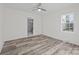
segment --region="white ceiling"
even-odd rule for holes
[[[77,3],[42,3],[42,7],[45,9],[47,9],[47,12],[51,12],[52,11],[53,12],[59,10],[61,10],[63,8],[75,7],[79,7],[79,4]],[[6,7],[17,9],[25,11],[29,11],[30,12],[36,7],[37,3],[4,3],[3,5]]]

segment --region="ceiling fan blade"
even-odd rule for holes
[[[41,10],[46,11],[48,10],[41,8]]]

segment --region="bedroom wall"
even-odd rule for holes
[[[0,53],[3,45],[3,43],[4,41],[2,37],[2,27],[3,17],[4,15],[3,14],[4,10],[3,12],[3,7],[4,6],[0,5]]]
[[[4,26],[4,30],[3,37],[4,41],[12,40],[15,39],[25,37],[27,37],[27,17],[32,17],[34,20],[34,35],[37,35],[41,33],[41,19],[39,15],[35,14],[34,14],[20,10],[16,9],[9,8],[5,8],[5,13]]]
[[[59,39],[65,41],[77,44],[79,44],[79,7],[77,6],[72,7],[74,6],[71,7],[71,5],[69,8],[65,8],[61,10],[54,12],[52,12],[48,14],[44,15],[43,20],[43,34],[47,35],[51,37]],[[74,15],[74,32],[65,32],[61,31],[61,15],[66,14],[68,13],[73,13]]]

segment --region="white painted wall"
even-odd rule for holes
[[[60,10],[56,12],[53,12],[52,14],[52,12],[49,14],[44,15],[43,20],[43,33],[54,38],[61,39],[59,40],[67,41],[72,43],[79,44],[79,7],[77,6],[75,7],[71,7]],[[75,19],[74,24],[74,32],[62,32],[61,29],[61,15],[66,14],[68,13],[74,13],[75,18],[74,16]]]
[[[20,10],[8,8],[5,8],[5,15],[4,24],[4,28],[3,37],[4,41],[12,40],[18,38],[27,37],[27,17],[32,17],[34,20],[34,35],[37,35],[41,33],[41,19],[39,15],[34,14],[27,12],[22,11]]]
[[[4,7],[0,6],[0,53],[3,45],[3,43],[4,41],[2,37],[2,31],[3,27],[2,29],[3,17],[4,15],[3,14],[4,10],[3,12],[3,8]]]

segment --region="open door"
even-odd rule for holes
[[[33,19],[29,18],[27,20],[27,30],[28,36],[32,36],[33,34]]]

